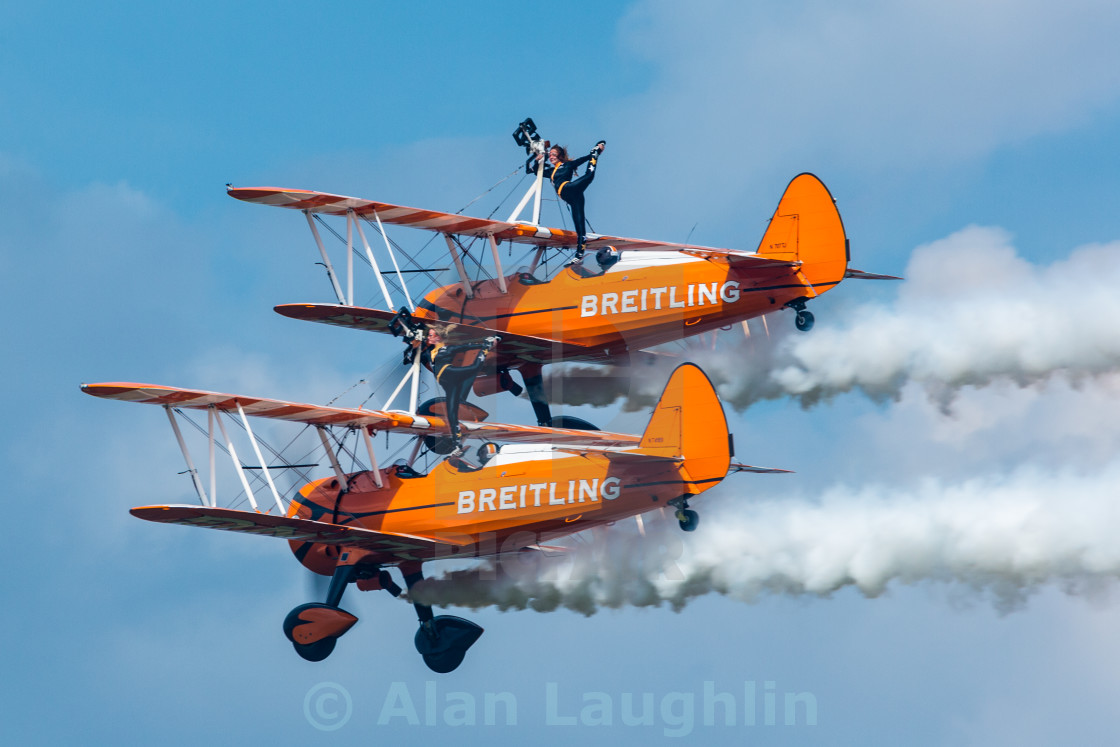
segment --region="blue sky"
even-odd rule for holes
[[[691,701],[690,734],[715,744],[1115,744],[1118,671],[1114,489],[1120,417],[1114,268],[1120,253],[1114,149],[1120,129],[1120,7],[1104,2],[953,2],[775,3],[706,2],[409,4],[194,3],[156,9],[145,3],[4,3],[0,33],[0,244],[9,411],[0,452],[9,482],[8,569],[0,584],[8,615],[0,733],[6,742],[405,741],[455,738],[471,744],[514,739],[633,744],[686,730],[675,722]],[[487,628],[460,671],[436,680],[412,651],[413,610],[383,595],[348,594],[346,606],[363,619],[325,663],[298,660],[279,631],[284,614],[312,593],[285,546],[268,540],[150,525],[126,514],[134,504],[193,501],[173,438],[159,410],[100,402],[77,391],[81,381],[133,380],[325,402],[399,352],[357,333],[284,320],[270,310],[276,303],[332,300],[300,216],[231,201],[224,184],[302,187],[454,212],[523,160],[509,133],[524,116],[576,150],[609,141],[588,207],[597,231],[753,250],[786,182],[801,170],[819,174],[837,199],[859,269],[907,275],[905,284],[846,283],[816,302],[817,328],[794,338],[788,314],[775,316],[774,376],[756,360],[724,358],[710,366],[760,375],[776,394],[759,400],[730,372],[720,380],[741,460],[796,469],[795,476],[738,476],[698,502],[703,517],[688,562],[726,561],[717,588],[675,612],[666,605],[573,612],[454,610]],[[703,723],[706,682],[718,693],[757,692],[758,724],[746,727],[740,694],[735,727]],[[510,693],[518,705],[516,725],[484,725],[486,693]],[[813,695],[816,725],[781,723],[784,693]],[[624,726],[620,710],[626,693],[653,697],[652,725]],[[615,409],[577,411],[602,425],[638,428],[644,416]],[[614,726],[579,724],[581,707],[610,698]],[[469,698],[478,704],[478,725],[453,726],[443,708]],[[392,713],[403,691],[417,702],[421,726]],[[556,683],[558,718],[577,718],[574,727],[548,723],[548,683]],[[352,713],[337,731],[320,730],[343,701],[346,690]],[[435,725],[423,726],[427,681],[437,681]],[[777,693],[777,725],[764,725],[765,692]]]

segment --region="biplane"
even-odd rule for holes
[[[351,582],[361,590],[385,590],[396,596],[402,592],[389,571],[397,568],[410,591],[423,579],[422,565],[434,559],[485,557],[542,550],[545,542],[665,507],[673,509],[682,529],[695,530],[699,516],[688,503],[733,472],[785,472],[736,463],[721,403],[706,375],[694,364],[683,364],[672,374],[642,435],[465,421],[465,437],[480,442],[475,460],[442,459],[424,474],[411,460],[381,468],[377,461],[370,436],[383,432],[422,436],[447,427],[440,418],[404,412],[338,408],[171,387],[128,383],[82,384],[82,391],[101,398],[158,405],[165,409],[184,456],[201,505],[149,505],[130,510],[140,519],[286,539],[298,561],[315,573],[331,578],[325,601],[299,605],[288,614],[282,628],[299,655],[313,662],[326,658],[358,618],[339,607],[344,593]],[[315,426],[333,468],[333,476],[311,480],[285,505],[250,425],[249,416]],[[413,643],[429,668],[439,673],[455,670],[483,631],[477,624],[452,615],[439,615],[411,595],[420,623]],[[185,409],[207,412],[211,483],[206,491],[175,416]],[[217,506],[214,479],[215,442],[224,440],[252,510]],[[275,503],[262,511],[222,418],[242,424],[258,461],[256,484],[266,483]],[[360,435],[368,451],[368,468],[344,473],[328,433],[333,428]]]
[[[542,383],[542,365],[560,362],[583,362],[623,365],[648,357],[647,348],[722,328],[782,309],[794,310],[796,328],[808,332],[815,320],[805,305],[847,278],[892,279],[849,268],[849,243],[834,200],[825,185],[812,173],[799,174],[787,187],[755,252],[591,234],[586,243],[599,268],[592,270],[586,262],[568,264],[554,276],[540,270],[548,252],[574,250],[577,236],[573,231],[540,225],[543,160],[532,184],[507,220],[484,219],[313,191],[270,187],[226,188],[230,196],[246,202],[301,211],[307,219],[339,303],[298,303],[276,306],[276,312],[292,318],[379,332],[392,332],[394,318],[403,312],[421,321],[455,322],[458,340],[502,337],[485,374],[476,379],[474,390],[478,396],[504,391],[521,392],[508,372],[519,370],[540,424],[552,423]],[[458,280],[440,284],[414,302],[402,272],[429,272],[419,265],[403,270],[384,228],[387,224],[421,229],[442,237]],[[377,280],[384,306],[380,309],[354,305],[355,228]],[[346,219],[347,289],[345,295],[317,227],[327,215]],[[532,259],[510,274],[502,267],[500,244],[528,246]],[[382,237],[393,268],[381,271],[361,224],[373,225]],[[531,154],[548,150],[528,118],[513,136]],[[405,304],[394,303],[385,278],[396,279]],[[484,277],[479,255],[490,251],[493,271]],[[530,220],[519,219],[532,199],[534,208]],[[474,278],[468,270],[469,261],[479,268]],[[481,253],[467,244],[482,241]]]

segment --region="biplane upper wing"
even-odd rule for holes
[[[494,236],[497,241],[510,241],[541,246],[561,246],[574,245],[576,237],[574,232],[527,224],[475,218],[461,215],[312,191],[269,187],[229,188],[228,194],[237,199],[256,204],[270,205],[314,213],[342,216],[351,211],[360,216],[377,217],[382,223],[405,226],[442,233],[481,237]]]
[[[416,424],[416,418],[405,413],[329,407],[255,397],[157,385],[113,382],[113,383],[82,384],[82,391],[93,396],[116,400],[203,410],[212,406],[219,411],[237,412],[239,405],[246,415],[326,426],[365,427],[381,430],[411,430]]]
[[[127,383],[82,384],[82,391],[95,397],[190,409],[205,410],[212,406],[217,410],[236,413],[239,407],[247,415],[319,426],[338,426],[416,434],[441,433],[448,428],[446,421],[439,417],[413,415],[403,412],[340,408],[158,385]],[[464,437],[511,442],[595,443],[606,446],[627,446],[637,444],[641,438],[629,434],[492,423],[463,422]]]
[[[456,548],[471,544],[466,536],[427,537],[408,534],[373,531],[365,528],[284,516],[225,508],[187,505],[154,505],[131,508],[130,513],[138,518],[160,523],[169,523],[273,537],[290,540],[357,547],[388,555],[402,561],[420,560],[438,555],[447,556]]]
[[[575,232],[520,222],[516,223],[478,218],[313,191],[269,187],[229,188],[228,195],[243,201],[329,215],[346,215],[350,210],[360,216],[376,216],[382,223],[412,227],[435,232],[480,237],[493,236],[496,240],[550,247],[574,246],[578,240]],[[796,267],[798,263],[758,255],[754,252],[601,235],[588,237],[587,247],[593,249],[609,246],[619,251],[678,251],[712,261],[719,261],[760,270],[772,270]]]
[[[609,360],[609,356],[601,348],[497,330],[474,323],[458,323],[447,341],[452,344],[485,339],[490,336],[501,336],[501,346],[498,351],[500,359],[516,359],[536,363],[548,363],[558,360],[592,362]],[[286,317],[356,329],[391,334],[390,323],[397,314],[381,310],[336,304],[295,303],[275,306],[276,312]]]

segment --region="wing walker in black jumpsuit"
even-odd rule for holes
[[[555,188],[559,197],[569,205],[577,238],[577,249],[572,262],[579,262],[583,257],[586,240],[586,222],[584,193],[595,177],[597,161],[605,146],[605,141],[600,140],[591,150],[590,154],[574,160],[567,160],[566,152],[562,146],[553,146],[549,148],[547,156],[532,155],[526,162],[526,172],[530,174],[536,173],[539,161],[547,157],[549,162],[544,165],[543,176],[549,179]],[[577,169],[585,163],[589,164],[584,174],[576,176]]]

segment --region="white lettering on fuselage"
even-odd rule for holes
[[[728,280],[721,284],[716,281],[705,283],[628,290],[621,293],[609,292],[582,296],[580,308],[581,317],[585,317],[639,313],[649,310],[678,309],[736,303],[740,297],[739,281]]]
[[[483,488],[479,490],[463,490],[458,493],[457,510],[459,514],[480,512],[508,511],[528,507],[539,507],[543,505],[561,506],[573,503],[589,503],[617,499],[621,493],[620,478],[609,477],[601,480],[597,478],[591,479],[570,480],[558,487],[556,482],[506,485],[499,488]],[[520,495],[520,502],[514,499]]]

